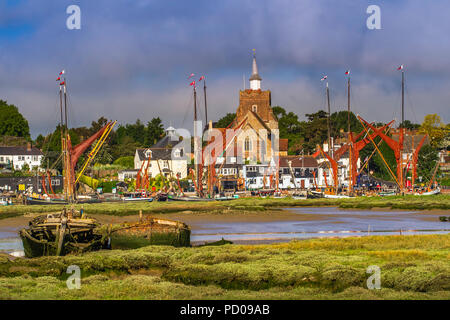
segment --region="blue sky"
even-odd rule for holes
[[[191,72],[207,77],[209,115],[214,121],[238,107],[238,91],[243,88],[243,75],[248,88],[252,48],[256,49],[263,89],[272,90],[272,104],[282,106],[301,115],[321,110],[325,104],[324,89],[320,79],[325,73],[329,76],[333,110],[342,110],[345,105],[345,70],[350,68],[352,77],[352,103],[355,112],[372,121],[386,121],[400,117],[400,76],[395,67],[405,64],[407,84],[406,118],[419,123],[427,113],[439,113],[445,122],[450,121],[450,40],[448,36],[450,3],[444,0],[423,1],[417,0],[361,1],[345,0],[213,0],[178,1],[134,0],[45,0],[0,0],[0,98],[17,105],[29,121],[33,136],[52,131],[58,119],[58,105],[56,75],[62,69],[66,69],[70,98],[70,119],[73,126],[89,125],[91,121],[103,115],[123,123],[133,122],[138,118],[145,122],[158,115],[167,124],[189,128],[192,115],[191,89],[186,78]],[[81,30],[67,30],[66,25],[66,7],[75,3],[81,7]],[[375,3],[381,7],[381,30],[367,30],[367,6]]]

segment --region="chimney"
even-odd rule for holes
[[[31,142],[28,142],[27,145],[27,151],[31,151],[32,147]]]
[[[209,130],[212,130],[213,126],[212,124],[212,120],[210,120],[209,123]]]

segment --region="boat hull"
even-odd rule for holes
[[[28,258],[32,258],[44,256],[53,256],[57,255],[57,245],[55,242],[37,239],[33,237],[29,230],[23,229],[18,232],[23,244],[25,256]],[[95,234],[92,238],[92,240],[87,243],[78,243],[72,242],[70,238],[67,235],[64,240],[64,245],[60,255],[74,254],[78,254],[92,251],[96,251],[108,247],[108,239],[99,234]]]
[[[189,227],[183,223],[165,219],[150,218],[146,221],[132,224],[128,224],[112,225],[110,233],[111,243],[111,249],[134,249],[151,245],[165,245],[177,247],[190,247],[190,238],[191,232]]]
[[[67,201],[60,199],[47,199],[49,200],[43,199],[28,197],[27,200],[27,204],[30,205],[67,205],[68,203]]]

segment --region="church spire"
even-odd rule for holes
[[[249,80],[250,80],[250,88],[253,90],[257,90],[261,89],[261,80],[262,80],[259,74],[258,73],[258,69],[256,61],[255,49],[253,49],[253,59],[252,70],[252,74]]]

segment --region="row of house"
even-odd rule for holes
[[[42,151],[35,147],[32,147],[29,142],[26,147],[12,146],[0,146],[0,169],[4,168],[12,170],[21,170],[26,164],[29,169],[35,169],[39,168],[44,157]]]

